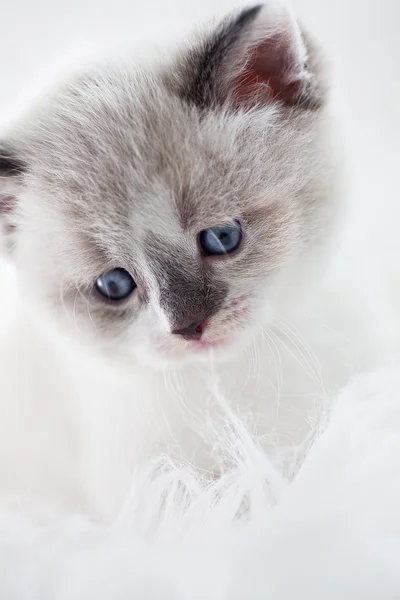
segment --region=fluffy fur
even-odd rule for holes
[[[333,559],[340,565],[331,586],[332,598],[376,598],[376,587],[349,574],[349,566],[370,565],[389,596],[396,587],[389,564],[329,527],[329,519],[351,509],[340,504],[335,490],[343,481],[335,466],[359,410],[333,422],[302,465],[313,439],[325,426],[330,398],[360,369],[370,367],[397,348],[398,332],[377,321],[372,297],[353,254],[353,268],[343,240],[333,235],[343,195],[324,77],[316,47],[287,9],[274,4],[244,10],[200,34],[172,56],[134,65],[126,61],[95,66],[60,86],[3,139],[0,167],[2,171],[0,204],[24,304],[16,322],[9,322],[1,344],[2,394],[0,409],[0,490],[3,513],[3,596],[49,598],[124,597],[224,598],[293,597],[293,589],[312,595],[307,561],[318,564],[321,581]],[[235,220],[241,220],[245,232],[243,249],[218,261],[200,258],[196,241],[199,230]],[[95,295],[94,282],[102,273],[119,266],[133,273],[139,289],[125,302],[114,306]],[[178,325],[202,317],[208,319],[201,346],[186,342],[171,333]],[[354,526],[354,540],[367,533],[366,524],[377,505],[372,492],[372,502]],[[310,519],[310,497],[321,494],[321,518]],[[374,424],[361,421],[360,445],[370,437]],[[324,547],[321,532],[326,528],[335,547]],[[324,472],[333,476],[324,479],[329,495],[317,486]],[[385,389],[376,393],[393,406],[393,399]],[[385,545],[384,523],[376,535]],[[35,550],[35,560],[30,563],[27,548]],[[368,291],[360,305],[361,289]]]

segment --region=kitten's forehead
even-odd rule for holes
[[[144,223],[148,226],[150,217],[155,228],[166,229],[165,224],[179,223],[184,227],[197,226],[208,219],[224,219],[236,216],[230,213],[231,207],[249,193],[249,183],[256,179],[249,176],[249,169],[254,169],[255,153],[247,152],[248,165],[241,151],[246,144],[246,123],[243,116],[225,114],[222,110],[202,114],[166,89],[159,78],[135,73],[122,73],[109,71],[83,78],[64,90],[58,101],[47,107],[44,124],[38,123],[31,145],[34,151],[32,168],[43,190],[47,188],[67,208],[83,218],[96,209],[96,218],[112,219],[119,218],[122,225],[137,224],[138,230],[145,231]],[[275,122],[272,109],[270,115],[263,113],[263,131],[268,131],[268,121]]]

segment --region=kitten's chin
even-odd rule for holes
[[[222,341],[218,346],[216,345],[204,346],[200,348],[189,348],[183,352],[178,351],[174,348],[169,350],[164,349],[146,353],[139,353],[136,355],[140,363],[145,366],[151,366],[155,368],[178,367],[187,365],[206,364],[217,362],[227,362],[231,358],[238,355],[241,346],[237,344],[231,344],[227,342],[223,345]]]
[[[177,367],[184,365],[219,363],[227,362],[233,358],[237,357],[252,341],[256,332],[250,328],[246,331],[242,331],[219,338],[211,339],[188,341],[184,340],[167,344],[152,348],[150,346],[145,349],[143,348],[136,351],[135,355],[140,363],[146,366],[151,366],[156,368]]]

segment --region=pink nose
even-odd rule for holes
[[[171,332],[175,335],[181,335],[184,339],[189,340],[195,340],[201,338],[204,326],[204,321],[203,320],[199,321],[196,321],[187,326],[181,328],[175,329]]]

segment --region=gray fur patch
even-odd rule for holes
[[[180,329],[196,321],[203,321],[217,313],[226,298],[228,290],[228,285],[213,274],[211,267],[203,266],[198,257],[185,256],[181,248],[166,244],[156,244],[151,240],[147,238],[146,243],[147,254],[157,277],[159,288],[159,300],[161,308],[166,312],[170,319],[172,329]]]

